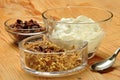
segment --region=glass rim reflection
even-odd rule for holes
[[[68,6],[64,7],[54,8],[48,9],[42,13],[42,17],[46,20],[50,21],[51,22],[62,24],[92,24],[105,22],[111,20],[113,17],[113,13],[110,11],[106,9],[103,9],[98,7],[86,6]],[[93,22],[82,22],[76,23],[72,23],[68,22],[70,23],[64,22],[56,21],[48,18],[46,15],[48,11],[53,11],[59,9],[63,9],[68,8],[69,9],[71,7],[76,7],[85,8],[89,8],[103,11],[109,14],[109,17],[108,17],[104,19]]]

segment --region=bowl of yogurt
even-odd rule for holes
[[[82,41],[87,41],[88,43],[88,58],[92,58],[97,50],[104,36],[106,27],[106,23],[107,25],[111,19],[112,19],[113,15],[111,11],[95,7],[85,6],[68,6],[66,7],[59,8],[49,9],[42,13],[42,16],[44,20],[45,24],[45,25],[47,28],[48,33],[47,36],[51,39],[59,39],[56,41],[60,40],[62,40],[58,42],[65,41],[70,41],[74,42],[79,43]],[[70,42],[69,44],[71,44]]]

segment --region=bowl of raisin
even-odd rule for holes
[[[44,24],[41,17],[37,16],[38,17],[35,16],[33,17],[21,17],[11,18],[5,21],[4,26],[5,24],[5,28],[6,30],[14,41],[14,43],[19,44],[17,43],[24,39],[31,36],[36,35],[43,34],[47,32],[46,27],[44,27]]]

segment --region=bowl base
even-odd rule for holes
[[[58,72],[42,72],[34,70],[26,66],[22,66],[22,69],[26,72],[30,74],[35,76],[48,77],[61,77],[73,75],[78,73],[82,71],[83,71],[87,64],[87,62],[86,62],[83,64],[82,65],[70,70]]]

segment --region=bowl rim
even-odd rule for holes
[[[51,8],[50,8],[44,11],[42,14],[43,19],[47,20],[51,22],[59,23],[64,24],[93,24],[98,23],[105,22],[112,19],[113,17],[113,13],[110,11],[106,9],[101,8],[92,6],[81,6],[75,5],[71,6],[73,5],[69,5],[65,7]],[[107,18],[99,21],[91,22],[82,22],[76,23],[72,23],[68,22],[70,23],[65,22],[55,21],[56,20],[51,20],[45,16],[46,13],[51,10],[62,9],[66,8],[70,8],[71,7],[75,7],[88,8],[98,9],[103,11],[107,11],[105,12],[109,13],[110,16]]]
[[[20,42],[19,43],[19,49],[30,54],[65,54],[65,52],[54,52],[48,53],[40,52],[36,52],[29,50],[24,47],[23,46],[25,42],[31,39],[43,37],[46,37],[45,34],[41,34],[39,35],[35,35],[24,39]],[[70,53],[75,51],[84,49],[84,48],[88,47],[88,42],[87,41],[83,41],[83,43],[82,47],[80,47],[76,49],[71,50],[67,50],[66,53]]]

